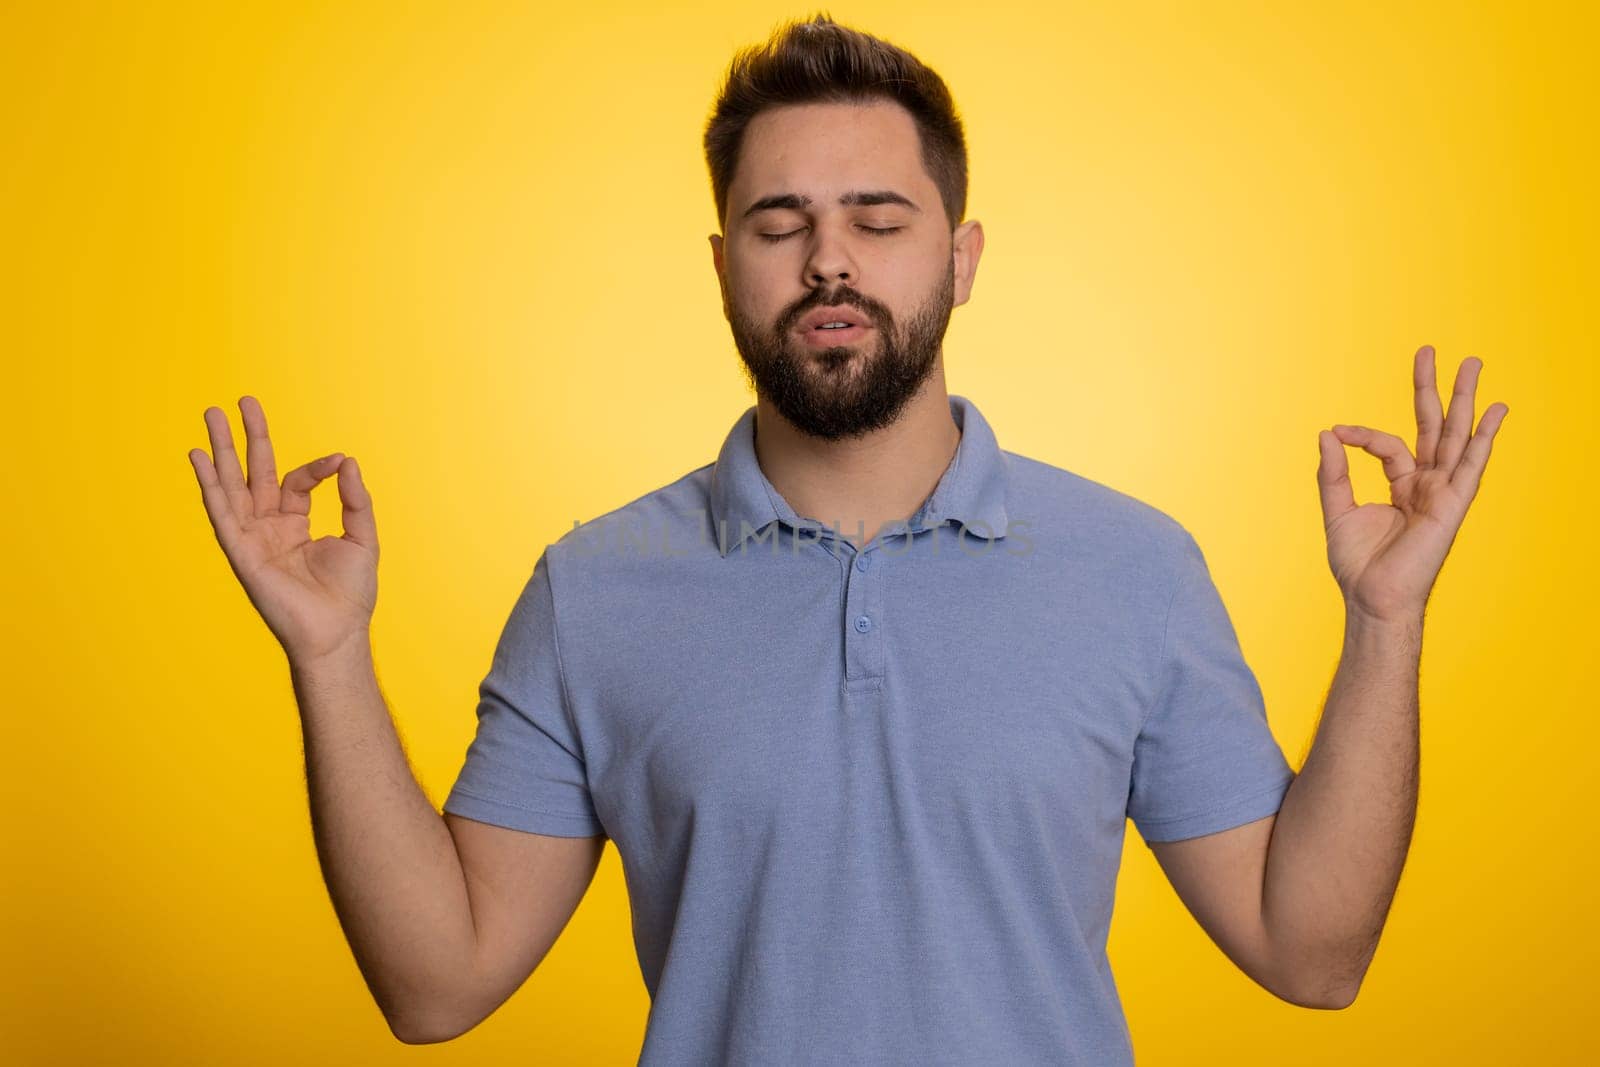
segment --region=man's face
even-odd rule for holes
[[[738,350],[756,391],[802,432],[828,440],[861,435],[892,423],[935,367],[952,307],[967,300],[982,238],[978,222],[963,222],[952,239],[937,187],[923,168],[919,138],[910,114],[894,103],[792,105],[763,112],[748,125],[729,193],[725,235],[711,238],[724,306]],[[862,324],[845,329],[821,328],[810,320],[830,308],[840,314],[821,314],[821,322],[853,317]]]

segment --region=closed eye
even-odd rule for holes
[[[763,233],[756,235],[770,243],[775,243],[786,239],[809,227],[802,227],[796,230],[778,234],[769,234]],[[878,236],[885,236],[902,231],[903,226],[880,228],[870,227],[862,225],[857,228]]]

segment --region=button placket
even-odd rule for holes
[[[881,587],[882,559],[874,561],[857,550],[845,566],[846,592],[843,616],[846,682],[849,687],[876,686],[882,679],[884,662]]]

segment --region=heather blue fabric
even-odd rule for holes
[[[639,963],[652,1003],[639,1063],[651,1067],[724,1064],[1111,1065],[1132,1063],[1128,1030],[1104,949],[1127,819],[1148,843],[1205,835],[1274,814],[1294,775],[1268,727],[1259,690],[1195,540],[1167,514],[1085,477],[1002,449],[970,400],[950,397],[962,435],[956,455],[922,508],[859,553],[835,531],[796,515],[759,469],[753,446],[754,406],[736,421],[716,461],[565,534],[542,551],[512,611],[480,691],[477,731],[445,811],[542,835],[610,837],[625,871]]]

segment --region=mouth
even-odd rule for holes
[[[803,329],[797,331],[808,346],[819,348],[853,344],[865,337],[872,327],[855,324],[849,324],[844,326],[830,328],[825,326]]]

